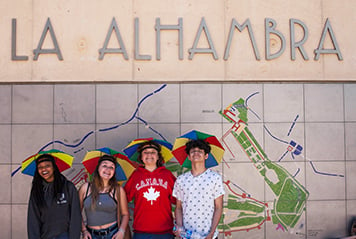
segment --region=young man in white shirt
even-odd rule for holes
[[[205,167],[205,160],[207,159],[211,149],[210,145],[206,142],[202,140],[191,140],[186,145],[186,152],[191,163],[192,167],[191,171],[183,174],[178,177],[174,186],[173,195],[177,200],[175,212],[176,228],[175,235],[179,237],[182,231],[189,231],[192,233],[191,238],[196,239],[215,239],[218,235],[217,227],[223,210],[223,201],[224,189],[221,175]]]

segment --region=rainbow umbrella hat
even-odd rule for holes
[[[132,141],[126,146],[124,150],[125,154],[129,157],[129,159],[135,162],[138,162],[138,154],[137,150],[139,146],[143,143],[151,140],[157,143],[161,146],[161,153],[164,159],[164,162],[167,162],[174,157],[171,151],[173,147],[173,145],[167,141],[151,138],[139,138]]]
[[[107,147],[103,147],[105,148],[101,148],[93,150],[87,152],[82,161],[82,163],[89,174],[92,175],[96,167],[101,156],[106,155],[110,155],[116,158],[117,163],[116,168],[116,177],[117,181],[122,182],[127,180],[133,172],[137,166],[132,163],[125,154],[109,148]]]
[[[176,138],[173,148],[172,153],[180,164],[184,167],[191,168],[191,161],[188,159],[188,155],[185,151],[186,148],[185,144],[191,140],[199,139],[203,140],[209,144],[211,148],[211,150],[205,162],[205,167],[208,168],[216,166],[220,163],[223,157],[225,149],[223,147],[216,137],[212,135],[198,131],[193,130],[181,136]]]
[[[62,172],[71,167],[73,162],[74,158],[72,155],[65,153],[56,149],[50,149],[52,150],[45,151],[41,151],[36,154],[33,155],[24,160],[21,165],[21,172],[24,174],[31,175],[29,176],[34,176],[36,169],[36,159],[40,156],[44,154],[49,154],[54,157],[55,161],[56,164],[60,172]]]

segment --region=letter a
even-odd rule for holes
[[[337,54],[339,60],[342,61],[343,59],[337,42],[335,37],[330,23],[328,18],[327,18],[319,44],[317,49],[315,49],[315,55],[314,60],[319,60],[320,54]],[[324,49],[323,47],[327,31],[329,33],[334,49]]]
[[[208,29],[204,18],[202,18],[196,37],[193,44],[193,47],[189,49],[189,60],[192,60],[195,53],[209,53],[213,54],[214,59],[217,60],[218,60],[218,56],[217,54],[212,40]],[[203,29],[206,36],[209,46],[209,48],[197,48],[198,42],[200,38]]]
[[[109,28],[109,30],[105,40],[103,48],[99,49],[100,57],[99,55],[99,60],[103,60],[105,52],[106,53],[121,53],[124,55],[124,59],[127,60],[129,59],[126,51],[125,46],[123,41],[118,27],[116,21],[114,17]],[[113,31],[115,31],[116,35],[117,38],[121,48],[107,48]]]
[[[37,60],[40,53],[41,54],[57,54],[57,56],[59,60],[63,60],[63,58],[56,39],[54,31],[49,18],[48,18],[40,40],[36,49],[33,50],[34,54],[34,56],[33,60]],[[53,42],[54,48],[52,49],[42,49],[42,46],[44,42],[47,32],[48,31],[49,31]]]

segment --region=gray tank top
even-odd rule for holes
[[[83,200],[83,205],[86,215],[87,221],[87,225],[90,226],[98,226],[106,224],[117,221],[117,201],[108,193],[101,193],[98,198],[95,210],[91,208],[91,195],[85,197],[84,202]],[[114,196],[115,194],[115,189],[113,194]],[[89,189],[90,185],[89,184],[88,189]],[[87,192],[86,194],[88,194],[88,190]]]

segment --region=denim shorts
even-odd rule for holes
[[[165,234],[157,234],[141,233],[134,233],[133,238],[134,239],[173,239],[174,237],[174,235],[169,233]]]

